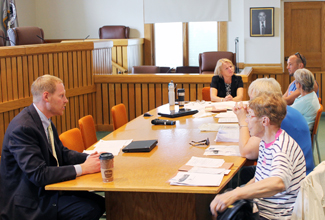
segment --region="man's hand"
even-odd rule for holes
[[[87,174],[93,173],[100,172],[100,161],[99,159],[100,153],[99,153],[96,152],[90,155],[89,155],[85,162],[81,164],[80,165],[82,169],[82,175]]]

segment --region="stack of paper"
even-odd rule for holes
[[[99,152],[109,152],[113,154],[114,155],[118,155],[118,154],[123,147],[126,146],[132,142],[132,138],[131,140],[101,140],[97,142],[94,146],[95,146],[94,150],[85,150],[84,153],[86,153],[90,154],[96,151]]]
[[[217,123],[205,123],[207,124],[203,124],[199,126],[199,130],[202,131],[218,131],[221,126],[222,125],[220,125]]]
[[[210,145],[205,151],[204,155],[215,155],[232,156],[241,156],[240,152],[239,147],[238,145],[232,145],[228,146],[224,145]]]
[[[176,176],[170,179],[169,181],[171,185],[178,185],[199,186],[219,186],[222,180],[225,173],[229,173],[225,169],[217,168],[224,164],[224,160],[222,159],[203,158],[197,157],[193,157],[184,165],[190,168],[189,169],[188,172],[179,171]]]
[[[239,128],[238,124],[223,124],[219,129],[217,136],[215,140],[217,142],[239,142]]]

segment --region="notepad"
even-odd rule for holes
[[[121,150],[124,152],[149,152],[157,145],[158,141],[159,140],[142,140],[140,141],[133,141],[128,145]]]

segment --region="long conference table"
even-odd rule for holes
[[[103,183],[101,173],[90,174],[78,177],[73,180],[52,184],[45,187],[46,190],[90,191],[105,191],[106,205],[106,213],[107,219],[113,220],[130,219],[134,220],[157,219],[179,220],[180,219],[210,219],[209,205],[214,196],[220,192],[234,176],[243,165],[247,159],[235,156],[204,156],[203,154],[207,146],[199,147],[190,145],[189,141],[199,141],[208,138],[210,139],[210,144],[225,144],[230,145],[235,143],[215,143],[216,132],[200,132],[199,128],[200,124],[218,122],[214,117],[195,118],[192,115],[171,119],[176,121],[176,125],[152,125],[150,120],[158,118],[165,119],[168,118],[159,117],[157,113],[162,110],[170,106],[164,105],[148,112],[154,116],[146,117],[140,116],[106,136],[103,140],[124,140],[128,139],[139,140],[158,139],[158,144],[151,152],[145,153],[124,153],[121,151],[114,159],[114,181],[110,183]],[[227,162],[234,163],[230,173],[224,177],[219,187],[173,186],[169,184],[168,180],[175,176],[179,168],[187,163],[192,156],[224,159]]]

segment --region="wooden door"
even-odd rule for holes
[[[303,54],[306,58],[307,63],[306,68],[313,72],[325,70],[325,2],[284,2],[284,54],[286,58],[297,52]],[[287,69],[284,75],[283,84],[284,82],[283,89],[285,92],[292,79],[289,77]],[[285,65],[286,67],[286,60]]]

